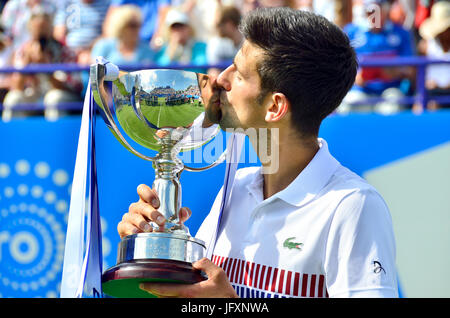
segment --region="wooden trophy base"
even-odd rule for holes
[[[140,259],[121,263],[105,271],[102,276],[102,285],[103,293],[109,296],[117,298],[153,298],[157,296],[139,288],[140,284],[146,282],[175,283],[182,284],[193,284],[207,279],[206,275],[201,271],[193,268],[191,263],[173,260],[159,259]]]

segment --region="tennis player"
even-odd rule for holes
[[[190,285],[144,283],[141,288],[162,297],[398,297],[395,262],[395,243],[390,213],[386,204],[378,192],[364,180],[340,164],[330,153],[326,140],[318,138],[321,121],[336,109],[354,82],[357,69],[356,55],[347,37],[338,27],[324,18],[313,13],[285,8],[268,8],[254,10],[244,17],[240,27],[245,39],[232,64],[220,74],[213,84],[218,101],[207,107],[206,115],[211,122],[219,123],[222,128],[260,128],[277,131],[278,139],[268,139],[275,143],[279,152],[277,170],[266,173],[264,169],[271,162],[265,162],[263,166],[238,169],[229,202],[224,211],[211,259],[204,258],[192,265],[208,274],[208,280]],[[139,185],[138,190],[140,200],[132,205],[117,227],[120,236],[149,231],[148,220],[164,225],[165,220],[158,211],[159,203],[155,192],[146,185]],[[205,219],[196,236],[208,243],[217,224],[217,211],[220,207],[221,193],[219,193],[209,215]],[[189,208],[181,208],[180,218],[185,221],[191,214]],[[261,149],[253,145],[258,154]]]

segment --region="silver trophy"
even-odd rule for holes
[[[192,263],[205,256],[205,243],[190,236],[187,228],[179,222],[178,212],[181,206],[181,186],[178,178],[182,171],[201,171],[215,166],[225,159],[225,152],[214,162],[208,166],[199,168],[189,167],[183,164],[178,155],[182,151],[189,151],[206,144],[216,136],[220,128],[207,122],[205,118],[205,107],[208,103],[212,94],[211,84],[207,75],[187,71],[164,69],[145,70],[127,73],[122,71],[112,83],[112,101],[107,92],[106,85],[107,65],[98,63],[90,66],[90,78],[93,97],[107,126],[124,147],[142,159],[152,162],[155,170],[155,179],[152,187],[158,194],[160,201],[160,211],[167,220],[163,229],[152,223],[154,231],[147,233],[140,233],[124,237],[119,244],[118,249],[117,264],[104,272],[102,276],[102,287],[105,294],[114,297],[149,297],[154,296],[138,288],[140,283],[149,281],[183,283],[194,283],[206,279],[205,274],[192,268]],[[127,135],[139,145],[157,152],[155,156],[150,157],[137,151],[124,137],[116,121]]]

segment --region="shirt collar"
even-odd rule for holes
[[[253,196],[257,203],[261,203],[264,199],[263,194],[263,182],[262,167],[260,166],[255,173],[253,178],[250,183],[246,185],[246,187],[250,194]]]
[[[299,206],[304,205],[315,197],[326,185],[340,164],[329,152],[327,143],[324,139],[318,138],[319,145],[320,149],[319,150],[310,162],[294,180],[286,188],[274,195],[284,201],[292,205]]]
[[[290,204],[298,207],[305,204],[311,200],[322,190],[329,180],[340,164],[329,152],[327,143],[324,139],[318,138],[319,145],[320,149],[305,168],[286,188],[272,196],[269,200],[271,201],[278,198]],[[262,190],[263,184],[263,177],[261,173],[262,169],[260,168],[255,175],[254,179],[247,186],[248,191],[253,195],[257,202],[263,201],[263,194]]]

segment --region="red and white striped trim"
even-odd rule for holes
[[[322,274],[309,274],[296,272],[251,262],[240,259],[224,257],[225,256],[212,255],[212,262],[221,267],[228,276],[230,283],[254,289],[292,297],[328,297],[325,281],[325,276]]]

